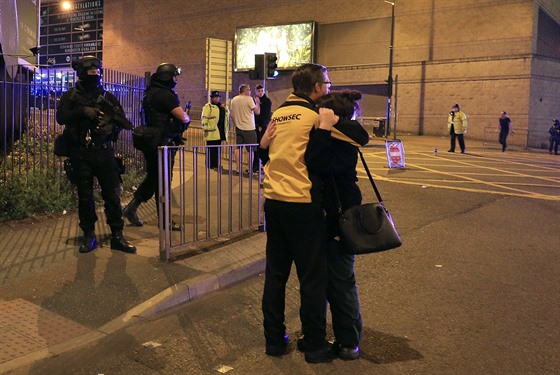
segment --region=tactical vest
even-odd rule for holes
[[[103,129],[99,129],[99,120],[83,117],[77,123],[69,125],[68,129],[72,143],[73,144],[87,145],[86,137],[89,129],[89,135],[91,138],[90,143],[100,145],[110,141],[114,141],[118,136],[118,129],[112,124],[106,124]],[[96,103],[98,95],[105,95],[105,91],[102,89],[96,89],[95,92],[87,93],[83,91],[80,87],[74,87],[70,89],[69,100],[74,103],[73,107],[83,107],[87,106],[92,107],[96,107]]]
[[[142,106],[145,124],[151,127],[157,127],[163,130],[166,130],[172,119],[171,115],[168,113],[163,113],[156,110],[153,106],[152,101],[155,94],[160,90],[165,89],[164,87],[154,87],[151,85],[147,90],[142,102]]]

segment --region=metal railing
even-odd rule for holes
[[[35,72],[23,66],[12,66],[0,76],[0,183],[16,176],[25,176],[28,172],[43,171],[51,171],[63,179],[63,160],[53,154],[54,139],[64,128],[56,122],[56,106],[62,95],[75,84],[76,79],[74,71],[44,68]],[[118,98],[128,118],[135,126],[141,123],[140,108],[145,86],[145,78],[121,72],[105,69],[103,73],[104,87]],[[140,153],[132,147],[131,132],[122,132],[116,146],[116,151],[123,156],[128,169],[143,169],[143,160]]]
[[[245,232],[262,229],[264,222],[262,188],[261,182],[263,177],[261,168],[256,174],[252,172],[254,153],[257,145],[234,145],[160,147],[158,152],[159,166],[159,189],[160,193],[158,211],[160,234],[160,259],[165,262],[185,254],[226,241]],[[209,168],[208,161],[209,151],[212,147],[218,150],[219,167],[214,169]],[[173,221],[181,226],[181,232],[175,232],[170,229]],[[241,163],[236,162],[237,155],[241,151]]]
[[[508,146],[517,146],[526,149],[528,148],[528,135],[529,133],[527,129],[521,129],[519,130],[515,130],[508,135],[507,142]],[[489,126],[484,128],[483,143],[483,147],[494,147],[498,148],[501,147],[499,141],[499,132],[496,126]]]
[[[192,123],[184,135],[185,145],[178,147],[164,147],[160,149],[161,167],[160,173],[166,174],[170,164],[169,154],[173,149],[176,153],[173,182],[159,190],[169,192],[160,196],[160,249],[163,261],[168,261],[182,252],[220,242],[247,231],[253,231],[263,225],[261,174],[244,174],[247,165],[252,165],[256,145],[235,145],[235,128],[228,129],[228,141],[223,146],[207,146],[200,125],[200,110],[193,109],[190,114]],[[56,122],[56,106],[62,95],[76,83],[75,72],[50,69],[34,72],[19,65],[7,74],[0,73],[0,185],[17,176],[25,176],[35,170],[54,172],[54,178],[66,179],[63,172],[63,158],[56,157],[53,153],[54,139],[64,128]],[[144,78],[104,68],[103,79],[105,89],[114,94],[122,105],[128,119],[136,126],[142,124],[140,109],[145,87]],[[132,132],[122,131],[115,147],[116,151],[124,160],[126,169],[140,171],[144,168],[144,156],[132,146]],[[206,167],[206,157],[210,148],[218,148],[222,169],[219,173]],[[166,229],[171,220],[176,220],[182,227],[181,232],[172,232]],[[236,154],[248,146],[252,152],[243,151],[244,158],[240,166],[235,162]],[[163,176],[159,181],[169,181],[167,176]]]

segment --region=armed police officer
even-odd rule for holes
[[[95,232],[95,225],[97,218],[94,197],[94,177],[96,177],[101,189],[107,223],[112,231],[111,249],[134,254],[137,249],[123,238],[123,223],[120,199],[120,170],[113,145],[122,129],[132,130],[132,124],[125,118],[123,109],[115,96],[103,89],[101,85],[101,61],[93,56],[85,56],[71,64],[78,76],[78,83],[61,97],[57,110],[56,121],[65,126],[69,136],[70,159],[78,192],[79,225],[84,234],[82,243],[79,249],[79,253],[88,253],[99,247]]]
[[[156,205],[159,197],[158,186],[158,161],[157,146],[177,146],[183,144],[182,135],[190,123],[190,119],[187,113],[181,108],[179,99],[174,90],[177,83],[177,78],[181,73],[181,69],[170,63],[162,63],[157,68],[156,72],[152,74],[142,104],[146,125],[160,130],[157,134],[158,139],[155,147],[146,147],[141,150],[144,154],[146,165],[146,176],[134,195],[133,199],[124,209],[123,213],[133,226],[143,226],[143,221],[138,217],[137,210],[140,204],[149,200],[155,193]],[[170,170],[172,171],[176,149],[170,149]],[[181,230],[178,224],[172,223],[171,230]]]

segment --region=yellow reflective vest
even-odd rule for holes
[[[453,125],[454,133],[457,134],[462,134],[466,132],[467,130],[467,117],[465,113],[461,111],[457,111],[452,117],[451,112],[448,116],[448,131],[452,130],[451,129],[452,123]]]
[[[219,107],[211,102],[205,104],[202,110],[201,117],[201,125],[205,141],[209,141],[220,140],[220,132],[218,128],[218,124],[220,113]],[[229,126],[229,111],[226,106],[224,108],[226,111],[224,123],[225,130],[227,138],[227,133]]]

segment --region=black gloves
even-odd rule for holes
[[[99,109],[92,107],[87,106],[83,107],[83,112],[86,117],[92,120],[93,120],[99,117],[100,111]]]

